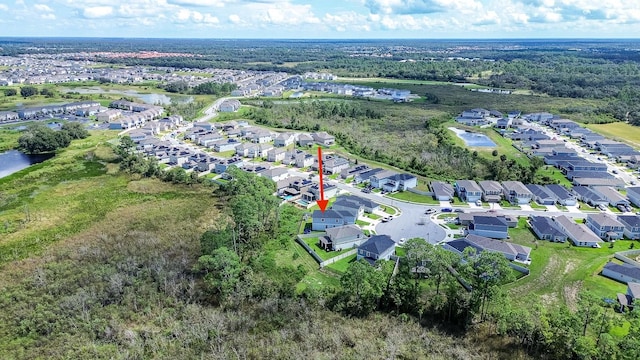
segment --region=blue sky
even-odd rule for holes
[[[640,33],[640,0],[341,0],[300,1],[296,0],[15,0],[0,0],[0,36],[134,37],[180,38],[428,38],[638,38]]]

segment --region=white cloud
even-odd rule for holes
[[[206,7],[224,7],[226,1],[214,0],[167,0],[167,3],[180,6],[185,6]]]
[[[9,9],[9,7],[8,6],[4,4],[0,4],[0,10],[4,11],[8,11]]]
[[[96,6],[94,7],[88,7],[83,10],[83,16],[87,18],[93,19],[98,18],[105,17],[113,14],[113,8],[110,6]]]
[[[482,9],[482,3],[478,0],[365,0],[364,5],[368,8],[371,13],[378,14],[385,14],[389,15],[394,14],[425,14],[438,13],[450,11],[456,11],[466,13]]]
[[[46,12],[53,12],[53,9],[52,9],[48,6],[44,4],[35,4],[34,7],[37,11]]]
[[[320,23],[320,19],[313,13],[311,5],[304,5],[292,4],[288,2],[280,2],[275,4],[259,3],[248,4],[244,7],[247,9],[247,13],[255,14],[252,18],[262,24],[289,26],[291,25],[312,24],[316,24]]]
[[[219,23],[219,19],[211,14],[204,14],[200,12],[186,9],[182,8],[174,15],[174,20],[179,23],[185,23],[190,22],[200,24],[214,25]]]
[[[46,13],[48,14],[44,14],[40,15],[40,18],[44,20],[55,20],[56,18],[55,14],[51,13]]]
[[[232,14],[228,16],[229,23],[230,22],[234,24],[238,24],[242,23],[241,17],[235,14]]]

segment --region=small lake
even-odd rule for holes
[[[51,154],[28,155],[16,150],[10,150],[5,152],[0,153],[0,179],[30,166],[44,161],[54,156]]]
[[[148,104],[166,105],[174,103],[177,104],[185,104],[193,102],[194,98],[191,96],[169,96],[164,94],[150,93],[146,94],[140,93],[134,90],[124,90],[124,91],[109,89],[107,90],[101,87],[95,86],[91,87],[63,88],[62,87],[61,92],[69,93],[90,94],[99,94],[103,93],[110,94],[117,94],[130,97],[134,97]]]
[[[466,145],[470,147],[496,147],[496,144],[489,138],[483,134],[470,132],[452,127],[447,128],[456,133],[457,136],[465,141]]]

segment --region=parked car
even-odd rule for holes
[[[455,209],[454,212],[458,213],[462,213],[465,211],[462,209]]]
[[[454,210],[450,208],[442,208],[441,211],[444,212],[451,212]]]

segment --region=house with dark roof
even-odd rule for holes
[[[354,179],[354,183],[357,184],[365,182],[370,182],[371,177],[375,175],[384,171],[386,171],[380,168],[373,168],[375,169],[368,170],[359,174],[355,175]]]
[[[496,203],[501,201],[503,193],[503,189],[499,182],[490,180],[479,181],[479,185],[482,190],[482,200],[486,202],[492,202]]]
[[[315,210],[312,214],[312,230],[317,231],[323,231],[330,228],[342,226],[351,224],[355,224],[358,215],[348,211],[342,210],[336,210],[328,209],[323,212],[320,210]]]
[[[588,247],[599,247],[602,240],[584,224],[578,224],[572,219],[564,215],[554,217],[556,223],[563,231],[575,246]]]
[[[587,227],[602,239],[607,240],[607,241],[621,239],[624,233],[624,225],[611,215],[604,213],[596,213],[587,215],[586,223]]]
[[[467,230],[469,234],[499,239],[503,239],[508,237],[508,225],[506,220],[502,217],[475,215],[474,214],[472,222],[468,226]]]
[[[569,206],[576,206],[577,202],[575,195],[570,192],[564,186],[556,184],[550,184],[546,186],[547,190],[555,196],[556,200],[560,205]]]
[[[471,202],[476,202],[477,200],[481,200],[482,196],[482,190],[476,182],[472,180],[457,180],[455,183],[455,188],[458,195],[462,201]]]
[[[430,186],[434,195],[435,200],[442,201],[449,201],[453,198],[454,194],[454,189],[451,184],[440,181],[431,181]]]
[[[387,235],[376,235],[371,237],[363,243],[357,248],[357,260],[363,259],[363,258],[372,264],[379,260],[389,260],[395,251],[396,243]]]
[[[320,187],[318,183],[315,183],[307,189],[307,192],[302,194],[303,199],[310,202],[320,200],[321,196],[320,191]],[[324,198],[327,199],[335,197],[339,190],[335,184],[328,182],[324,182],[323,184]]]
[[[608,262],[604,267],[602,271],[602,275],[621,282],[627,284],[630,282],[640,283],[640,268],[630,264],[619,264],[612,262]]]
[[[352,224],[325,229],[325,236],[319,237],[319,246],[326,250],[340,251],[340,250],[352,248],[359,245],[368,238],[358,226]]]
[[[495,252],[503,254],[507,260],[525,262],[530,261],[530,256],[531,248],[524,246],[500,240],[491,239],[486,237],[470,234],[463,238],[457,239],[445,243],[444,248],[457,254],[462,255],[467,247],[470,247],[474,249],[478,252],[484,251]]]
[[[503,181],[502,184],[503,188],[503,192],[506,200],[515,205],[528,204],[531,200],[533,198],[533,194],[526,188],[522,182],[518,181]]]
[[[354,195],[343,195],[337,197],[331,208],[338,210],[342,208],[340,207],[346,206],[350,208],[363,209],[361,210],[367,213],[372,213],[375,211],[380,209],[380,205],[377,203],[371,200]]]
[[[476,212],[458,213],[458,220],[460,225],[467,226],[473,222],[475,216],[498,217],[504,219],[510,228],[515,228],[518,223],[518,217],[515,215],[504,214],[491,210],[483,212]]]
[[[601,205],[607,206],[608,201],[599,194],[594,191],[590,188],[585,186],[573,186],[571,191],[576,195],[577,199],[590,205],[595,207]]]
[[[533,199],[540,205],[554,205],[556,201],[556,198],[554,194],[547,190],[546,186],[542,185],[534,184],[527,184],[526,187],[533,195]]]
[[[627,187],[627,197],[634,205],[639,206],[640,206],[640,186],[635,186],[637,187]]]
[[[348,168],[346,169],[341,170],[340,175],[341,179],[346,179],[366,171],[370,170],[369,166],[365,164],[360,164]]]
[[[221,174],[226,171],[229,167],[234,166],[240,168],[244,163],[243,159],[235,157],[233,158],[220,160],[216,163],[214,171],[218,174]]]
[[[640,239],[640,216],[636,215],[619,215],[617,218],[620,223],[625,227],[623,233],[625,237],[629,239],[636,240]]]
[[[560,242],[564,243],[567,239],[567,236],[562,230],[555,222],[552,218],[544,216],[530,216],[529,223],[532,229],[538,238],[542,240],[546,240],[554,242]]]
[[[633,309],[638,302],[640,298],[640,283],[632,282],[628,282],[627,290],[626,294],[617,293],[618,301],[620,305],[620,312],[623,312],[625,308]]]

